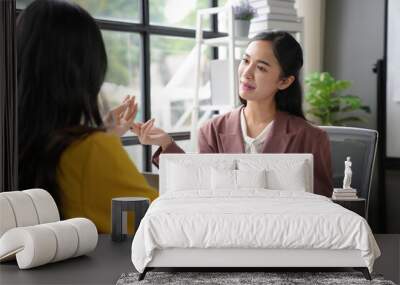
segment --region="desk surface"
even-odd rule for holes
[[[17,284],[115,284],[122,273],[134,271],[130,256],[132,237],[122,242],[112,242],[110,235],[100,235],[98,245],[95,251],[86,256],[83,256],[59,262],[28,270],[19,270],[15,261],[0,264],[0,285]],[[400,281],[400,235],[375,235],[377,241],[382,252],[382,256],[375,261],[374,272],[383,274],[385,278],[393,281],[396,283]]]
[[[122,273],[135,271],[130,257],[132,238],[127,239],[122,242],[111,242],[111,235],[99,235],[99,241],[96,249],[88,255],[62,261],[27,270],[19,270],[15,261],[0,264],[0,285],[17,284],[115,284]]]

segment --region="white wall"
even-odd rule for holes
[[[400,0],[388,0],[388,24],[387,57],[387,85],[386,108],[387,129],[386,130],[387,138],[386,136],[387,143],[386,145],[387,149],[386,153],[388,157],[400,158],[400,124],[399,126],[400,118]]]
[[[353,125],[373,129],[377,128],[377,77],[372,70],[375,63],[384,56],[384,14],[385,0],[328,0],[326,3],[326,23],[325,34],[324,69],[332,74],[337,79],[350,80],[354,83],[347,93],[360,96],[365,104],[371,106],[371,114],[365,116],[366,122]],[[356,115],[365,114],[364,112],[357,112]]]

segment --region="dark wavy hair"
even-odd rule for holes
[[[96,131],[104,131],[103,122],[98,107],[98,94],[105,77],[107,66],[107,58],[104,43],[99,29],[94,19],[83,9],[77,5],[70,2],[58,0],[36,0],[19,15],[16,28],[17,42],[18,119],[19,189],[38,187],[46,189],[56,198],[57,182],[57,168],[62,152],[72,143]]]
[[[279,90],[275,95],[275,101],[278,110],[288,112],[288,113],[305,119],[302,107],[302,89],[299,80],[299,74],[303,64],[303,53],[300,45],[289,33],[281,31],[273,31],[269,32],[263,32],[256,35],[251,39],[249,43],[256,41],[268,41],[272,43],[274,55],[277,59],[282,71],[281,77],[285,77],[294,76],[295,78],[294,82],[287,88],[283,90]],[[242,105],[246,105],[247,101],[239,96]]]

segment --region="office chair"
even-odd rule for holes
[[[331,145],[331,149],[333,184],[335,188],[340,188],[343,186],[344,170],[344,162],[347,156],[351,156],[352,166],[352,173],[353,171],[351,186],[356,189],[359,197],[366,199],[366,217],[368,221],[369,196],[377,147],[378,139],[378,132],[375,130],[359,128],[330,126],[321,126],[321,128],[327,132]]]

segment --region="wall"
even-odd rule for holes
[[[377,78],[372,69],[377,60],[383,58],[384,54],[384,33],[385,11],[385,0],[327,0],[326,5],[325,40],[324,53],[324,70],[330,72],[336,79],[343,79],[350,80],[354,83],[348,93],[360,96],[365,104],[370,106],[371,110],[371,114],[366,116],[366,122],[353,124],[355,126],[367,128],[376,129],[377,125]],[[385,215],[381,213],[387,209],[382,209],[383,201],[381,193],[384,189],[378,185],[377,168],[375,171],[370,196],[369,222],[375,232],[382,232],[384,224],[390,224],[393,219],[391,216],[397,213],[389,212],[385,221]],[[360,112],[356,114],[364,114]]]
[[[378,59],[383,58],[384,52],[384,14],[385,0],[336,0],[334,1],[326,1],[326,11],[324,64],[325,70],[330,72],[339,79],[345,79],[353,81],[353,85],[348,93],[360,96],[366,104],[370,106],[372,113],[368,117],[366,123],[357,123],[360,126],[376,129],[377,114],[376,109],[376,76],[371,70]]]
[[[400,73],[400,35],[399,31],[400,27],[400,0],[388,0],[388,22],[387,45],[387,85],[386,108],[386,153],[388,157],[400,159],[400,129],[399,125],[400,117],[400,83],[399,79]],[[400,233],[400,168],[395,169],[386,170],[386,201],[387,231],[393,233]]]
[[[387,38],[388,36],[387,55],[387,87],[386,110],[387,125],[386,148],[387,146],[386,152],[388,157],[396,158],[400,158],[400,129],[397,124],[400,120],[400,83],[399,79],[400,73],[400,32],[399,34],[400,26],[400,0],[388,0],[388,31]]]

